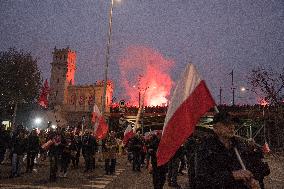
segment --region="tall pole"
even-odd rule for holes
[[[234,80],[234,74],[233,69],[231,73],[230,72],[231,78],[232,86],[231,90],[232,88],[232,93],[233,99],[232,104],[234,107],[235,103],[235,93]]]
[[[139,91],[138,96],[139,104],[138,108],[140,108],[141,104],[141,97],[140,88]]]
[[[219,98],[219,105],[222,105],[222,88],[220,87],[219,96],[220,100]]]
[[[16,99],[15,103],[13,116],[12,127],[12,128],[13,133],[16,129],[16,117],[18,106],[18,102]]]
[[[114,0],[111,0],[111,5],[109,11],[109,25],[108,36],[108,40],[106,48],[106,53],[105,70],[104,88],[103,92],[102,107],[102,115],[106,114],[105,113],[106,105],[106,91],[108,82],[108,69],[110,53],[111,38],[112,26],[112,20],[113,10]]]

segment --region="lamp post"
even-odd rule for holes
[[[233,97],[232,101],[232,105],[235,106],[235,89],[236,89],[234,85],[234,70],[233,70],[228,74],[231,75],[231,83],[232,87],[231,85],[232,93],[232,99]]]
[[[106,55],[105,66],[104,83],[103,97],[102,102],[102,115],[106,114],[105,113],[106,105],[106,92],[108,76],[108,69],[110,53],[111,38],[112,28],[112,18],[113,12],[114,0],[111,0],[111,3],[109,11],[109,18],[108,39],[106,49]]]

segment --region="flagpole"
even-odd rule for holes
[[[142,98],[142,102],[140,107],[139,107],[137,115],[135,124],[134,129],[135,133],[138,128],[138,123],[140,119],[142,110],[144,107],[144,100],[146,92],[146,90],[149,88],[147,87],[144,92]]]
[[[84,133],[84,128],[85,116],[82,116],[82,120],[81,131],[82,131],[81,140],[82,140]]]
[[[106,90],[108,82],[108,68],[109,64],[110,50],[111,41],[112,27],[113,10],[114,0],[111,0],[111,5],[109,11],[109,25],[108,36],[108,40],[106,48],[106,56],[105,65],[105,69],[104,78],[105,76],[104,83],[103,97],[102,106],[102,113],[103,117],[105,115],[106,103]]]

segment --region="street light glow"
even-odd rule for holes
[[[247,90],[246,89],[245,87],[241,87],[241,91],[243,92]]]
[[[52,130],[53,129],[56,129],[56,125],[51,125]]]
[[[34,123],[37,125],[41,124],[42,120],[41,118],[37,117],[36,119],[35,117]]]

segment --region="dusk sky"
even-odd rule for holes
[[[118,61],[128,48],[132,46],[140,46],[149,48],[159,53],[166,59],[174,62],[169,72],[172,79],[175,83],[188,62],[193,62],[205,80],[217,103],[219,102],[219,88],[222,87],[224,94],[223,102],[230,103],[232,99],[231,94],[231,78],[229,74],[234,68],[236,91],[236,103],[256,102],[256,98],[249,92],[240,95],[239,88],[243,86],[249,88],[247,77],[251,70],[259,66],[276,69],[284,66],[284,0],[122,0],[114,5],[111,56],[109,71],[109,78],[115,81],[115,98],[124,98],[122,87],[120,82],[120,74]],[[38,63],[44,79],[50,77],[52,54],[54,47],[61,48],[69,47],[77,52],[77,68],[75,80],[77,84],[89,84],[103,79],[108,26],[108,13],[111,0],[0,0],[0,51],[4,51],[11,47],[31,52],[33,56],[39,58]]]

